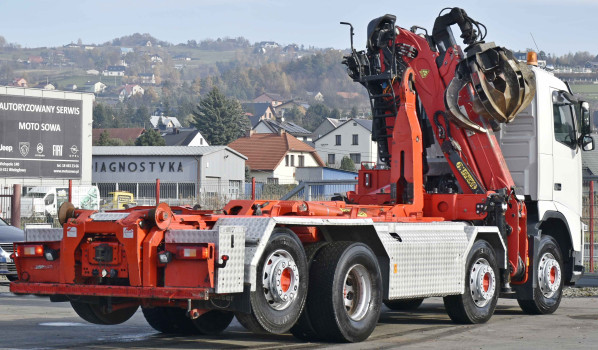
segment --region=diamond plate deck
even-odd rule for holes
[[[412,297],[424,297],[460,294],[464,291],[464,268],[468,244],[469,243],[464,224],[458,223],[425,223],[419,224],[385,223],[375,225],[377,233],[389,256],[389,299]]]
[[[245,235],[245,251],[244,274],[244,282],[251,284],[251,291],[255,291],[256,287],[256,274],[257,266],[276,223],[272,218],[257,217],[253,218],[246,218],[223,218],[219,219],[214,227],[215,230],[222,226],[241,226],[246,228]]]
[[[25,230],[25,241],[30,242],[44,242],[57,241],[61,241],[63,237],[63,228],[29,228]]]
[[[213,230],[172,230],[166,232],[165,239],[165,243],[214,243],[219,264],[222,262],[220,257],[227,254],[229,258],[226,267],[216,269],[215,276],[216,282],[215,289],[215,293],[239,293],[243,291],[245,264],[245,231],[246,227],[240,226],[221,225]]]

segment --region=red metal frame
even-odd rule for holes
[[[121,286],[97,285],[50,283],[15,282],[10,285],[11,292],[18,294],[59,295],[71,295],[109,297],[143,298],[154,299],[179,299],[208,300],[209,292],[207,288],[162,287],[141,287]]]

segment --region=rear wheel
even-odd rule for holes
[[[410,299],[388,300],[383,302],[389,309],[397,311],[407,311],[416,310],[423,302],[424,298],[414,298]]]
[[[256,333],[274,333],[278,334],[286,332],[296,323],[304,306],[307,293],[308,281],[308,273],[306,257],[301,243],[297,237],[291,230],[284,228],[276,228],[273,233],[263,253],[257,268],[256,291],[250,293],[251,313],[247,314],[239,312],[235,314],[240,323],[249,330]]]
[[[308,307],[304,307],[300,317],[297,322],[289,331],[297,338],[301,340],[308,341],[315,341],[321,339],[317,332],[312,323],[309,315],[309,311]],[[321,248],[327,244],[327,242],[320,242],[311,244],[304,247],[307,260],[308,264],[308,270],[311,275],[311,266],[314,258],[316,254]],[[310,292],[308,289],[308,299]]]
[[[200,315],[197,319],[193,320],[188,317],[185,310],[180,308],[164,307],[156,307],[154,308],[142,308],[143,313],[146,320],[151,327],[160,332],[170,334],[201,335],[215,335],[220,333],[228,327],[235,315],[231,312],[216,310],[212,310]]]
[[[536,270],[536,278],[537,286],[534,291],[533,296],[533,300],[518,300],[519,305],[524,312],[530,314],[549,314],[553,313],[558,309],[562,296],[563,282],[562,265],[563,267],[561,252],[557,242],[550,236],[543,236],[540,242],[538,261],[534,266]]]
[[[319,336],[326,340],[333,341],[357,342],[367,339],[376,326],[381,311],[382,295],[382,282],[380,269],[375,255],[370,248],[362,243],[350,242],[333,242],[324,247],[317,253],[310,271],[310,288],[307,305],[310,319]]]
[[[494,250],[486,240],[479,240],[475,242],[468,255],[465,285],[465,293],[461,295],[453,295],[444,297],[444,302],[445,308],[450,318],[456,323],[473,324],[486,322],[491,318],[495,310],[498,298],[498,270]]]
[[[125,307],[108,313],[103,305],[93,304],[71,301],[71,304],[75,312],[84,320],[91,323],[103,325],[113,325],[122,323],[130,319],[137,310],[138,306]]]
[[[194,329],[189,319],[185,317],[183,309],[164,307],[146,308],[142,307],[143,314],[146,320],[151,327],[160,332],[170,334],[180,334],[191,333]],[[184,316],[189,322],[185,322]]]
[[[219,334],[223,331],[229,326],[232,321],[234,317],[234,313],[227,311],[215,310],[211,310],[206,313],[201,315],[198,319],[191,320],[193,324],[199,333],[203,335],[215,335]]]

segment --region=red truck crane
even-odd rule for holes
[[[12,293],[45,295],[55,302],[68,302],[84,320],[98,324],[117,324],[128,320],[140,307],[150,326],[163,333],[216,334],[227,328],[234,316],[249,330],[262,333],[291,333],[300,339],[351,342],[366,340],[376,326],[383,304],[394,310],[416,309],[426,297],[441,296],[450,319],[458,323],[482,323],[491,319],[499,297],[516,298],[524,311],[531,314],[550,314],[558,308],[564,284],[573,284],[583,273],[583,226],[581,222],[581,150],[593,149],[587,103],[575,99],[567,85],[537,65],[533,52],[526,63],[517,61],[509,50],[484,41],[485,27],[457,7],[438,17],[431,34],[419,27],[400,28],[391,14],[369,22],[366,51],[354,50],[351,25],[351,54],[344,58],[350,77],[367,88],[372,108],[374,141],[378,142],[379,162],[375,165],[362,164],[356,191],[330,201],[232,200],[220,211],[195,210],[185,207],[170,207],[164,203],[106,212],[77,209],[65,202],[58,215],[63,228],[27,230],[26,242],[15,243],[15,259],[19,280],[10,284]],[[466,48],[462,51],[452,35],[451,25],[459,26]]]

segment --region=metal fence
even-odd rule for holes
[[[6,186],[4,187],[0,187],[0,217],[6,221],[10,223],[11,221],[11,204],[13,193],[13,187]]]
[[[199,204],[202,209],[215,210],[223,208],[230,200],[239,199],[249,199],[254,198],[260,200],[296,199],[313,200],[329,200],[337,194],[342,194],[355,189],[356,180],[335,180],[302,182],[298,185],[283,185],[255,182],[255,194],[252,195],[252,182],[244,183],[236,180],[224,181],[217,179],[207,179],[200,184],[190,183],[172,183],[161,181],[159,187],[159,193],[160,201],[173,205],[185,205],[194,206]],[[106,204],[112,200],[111,192],[125,191],[133,194],[137,205],[155,205],[156,199],[156,183],[96,183],[100,191],[100,196]]]
[[[285,200],[290,199],[302,199],[308,201],[319,200],[323,201],[328,200],[337,195],[345,195],[346,192],[355,190],[355,185],[357,184],[357,180],[324,180],[320,181],[310,181],[302,182],[291,191],[290,191],[280,198]]]
[[[597,185],[598,177],[584,176],[583,183],[583,193],[582,200],[583,206],[582,221],[587,227],[584,238],[584,263],[586,270],[591,272],[595,271],[597,261],[595,253],[598,246],[595,232],[597,227],[598,212],[596,206],[598,203],[598,197],[596,191],[598,189]]]

